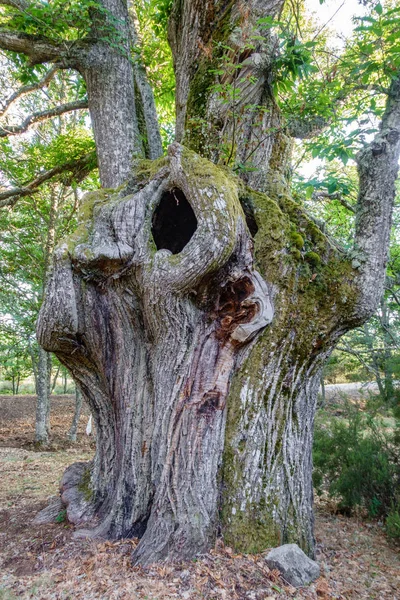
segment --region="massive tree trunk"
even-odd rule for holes
[[[76,234],[58,247],[52,278],[38,324],[39,342],[69,368],[87,398],[96,423],[97,447],[94,465],[73,467],[63,476],[62,495],[70,520],[79,525],[97,518],[92,534],[116,537],[143,534],[135,559],[145,563],[167,557],[189,557],[208,548],[218,528],[218,507],[222,508],[224,534],[238,546],[256,550],[278,540],[297,540],[310,554],[313,550],[310,455],[315,398],[322,362],[340,331],[339,307],[351,314],[354,295],[350,281],[352,269],[309,218],[286,196],[278,202],[245,187],[239,180],[177,144],[172,146],[167,159],[139,165],[134,177],[119,194],[90,193],[81,209],[81,224]],[[310,250],[303,256],[298,248],[306,243]]]
[[[355,252],[350,257],[340,250],[289,196],[284,178],[290,141],[277,126],[280,114],[271,96],[269,84],[272,38],[259,34],[256,48],[245,42],[248,22],[256,28],[259,15],[275,15],[282,3],[257,0],[248,3],[183,1],[174,4],[170,33],[177,75],[177,137],[192,147],[192,151],[173,143],[166,158],[137,164],[124,188],[116,192],[103,190],[86,196],[76,233],[58,247],[47,295],[38,323],[38,341],[68,367],[88,401],[96,423],[97,443],[94,463],[73,465],[64,474],[61,491],[69,519],[82,528],[80,534],[111,537],[142,536],[133,560],[143,564],[166,558],[188,558],[209,548],[219,530],[238,550],[259,551],[275,543],[298,542],[311,556],[314,552],[311,472],[312,433],[317,391],[323,364],[341,333],[365,320],[376,307],[382,289],[399,147],[394,130],[398,119],[400,93],[395,85],[379,139],[359,157],[361,181]],[[231,105],[222,102],[211,59],[223,60],[219,39],[242,67],[229,75],[231,88],[242,89]],[[255,171],[240,168],[241,179],[194,153],[193,148],[215,161],[237,168],[252,161]]]

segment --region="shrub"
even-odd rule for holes
[[[315,431],[314,454],[314,483],[317,493],[328,492],[330,496],[338,499],[340,509],[349,512],[356,508],[365,509],[370,517],[388,517],[390,531],[395,531],[400,521],[399,514],[400,453],[393,433],[385,432],[378,422],[358,409],[347,404],[345,420],[333,420],[328,424],[317,424]]]
[[[386,525],[385,529],[388,536],[396,541],[400,541],[400,505],[398,505],[397,510],[394,507],[389,513],[386,520]]]

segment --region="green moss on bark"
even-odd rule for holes
[[[244,385],[253,390],[259,390],[264,373],[270,368],[271,360],[286,348],[276,373],[272,379],[279,395],[275,398],[282,408],[289,402],[293,403],[296,392],[291,379],[291,370],[294,365],[305,365],[303,378],[311,377],[310,365],[316,370],[320,364],[318,357],[329,351],[340,319],[351,313],[357,297],[357,290],[353,282],[355,273],[347,256],[332,246],[326,236],[295,201],[286,194],[279,194],[274,198],[242,187],[239,193],[246,196],[246,206],[251,206],[258,229],[255,238],[255,255],[256,267],[275,290],[275,314],[273,322],[261,336],[233,381],[228,398],[228,414],[222,476],[222,498],[221,511],[222,527],[226,542],[243,552],[257,552],[279,543],[296,542],[308,553],[312,553],[312,544],[296,514],[290,507],[283,521],[274,518],[280,491],[276,491],[275,497],[267,496],[268,484],[263,494],[256,490],[245,490],[246,464],[245,459],[247,426],[275,396],[271,388],[267,386],[257,406],[243,406],[242,390]],[[271,448],[278,465],[281,460],[282,442],[285,431],[285,415],[277,413],[275,417],[277,438]],[[298,420],[296,414],[293,419],[294,428]]]

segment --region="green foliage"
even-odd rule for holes
[[[326,205],[329,201],[341,225],[332,232],[338,234],[342,227],[346,228],[346,216],[351,219],[351,215],[337,200],[343,197],[347,203],[354,206],[357,194],[357,180],[354,163],[357,153],[378,129],[378,124],[383,112],[390,83],[400,69],[400,42],[398,34],[400,27],[400,7],[387,2],[384,7],[380,4],[371,7],[367,15],[356,19],[353,33],[342,48],[335,47],[335,41],[330,39],[329,28],[323,28],[312,20],[305,21],[302,15],[293,18],[294,8],[289,4],[282,20],[280,37],[282,54],[279,64],[291,59],[290,48],[296,48],[295,43],[290,46],[281,38],[298,35],[304,47],[310,40],[314,45],[299,55],[298,61],[316,66],[309,77],[308,69],[301,66],[296,74],[296,62],[284,72],[285,85],[281,86],[279,72],[275,84],[277,100],[289,124],[299,119],[311,123],[318,118],[325,126],[298,145],[299,162],[317,159],[319,172],[309,177],[295,171],[293,182],[295,189],[307,194],[310,207],[316,204],[315,209],[324,220],[331,219]]]
[[[56,517],[55,520],[56,523],[62,523],[67,521],[67,513],[66,509],[64,509],[60,511]]]
[[[175,116],[175,79],[172,60],[172,54],[167,39],[167,25],[172,6],[172,0],[138,0],[135,4],[135,12],[137,16],[139,28],[140,50],[136,50],[136,58],[142,60],[146,69],[147,75],[152,86],[160,123],[160,128],[164,149],[174,140]]]
[[[387,535],[391,538],[397,541],[400,541],[400,509],[393,508],[389,513],[386,522],[386,527],[385,527]]]
[[[330,496],[338,499],[340,508],[344,510],[364,509],[370,517],[386,517],[400,508],[400,446],[396,445],[393,433],[384,431],[383,423],[367,414],[363,414],[358,408],[347,404],[344,421],[336,419],[324,423],[319,421],[316,426],[313,458],[314,462],[314,484],[318,494],[327,489]],[[397,518],[392,515],[390,525]]]
[[[96,39],[106,42],[113,47],[117,48],[121,47],[123,41],[119,28],[120,23],[113,15],[98,2],[94,0],[54,0],[50,2],[41,2],[37,0],[29,3],[27,10],[21,11],[9,8],[0,20],[0,24],[17,31],[36,36],[44,36],[55,41],[66,40],[79,40],[90,36],[95,22]]]
[[[279,50],[280,50],[278,58],[274,63],[274,83],[273,88],[275,93],[292,91],[295,87],[296,81],[306,79],[311,75],[319,71],[313,62],[313,58],[312,51],[318,43],[311,41],[303,42],[293,35],[288,36],[286,30],[279,35],[281,41]]]

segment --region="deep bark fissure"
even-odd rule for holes
[[[90,477],[91,501],[85,499],[75,468],[64,476],[62,500],[67,504],[69,518],[77,524],[92,519],[94,507],[99,521],[91,535],[121,536],[142,533],[147,520],[147,526],[135,558],[142,563],[173,556],[188,556],[207,548],[216,530],[218,489],[217,478],[223,451],[227,391],[241,350],[272,320],[272,309],[266,284],[253,268],[252,245],[236,193],[222,173],[222,183],[203,181],[201,171],[207,164],[174,145],[162,175],[131,196],[94,204],[90,237],[74,241],[74,247],[63,246],[59,249],[47,300],[42,309],[39,324],[39,339],[45,347],[52,348],[78,381],[94,416],[97,434],[97,450]],[[178,189],[188,198],[199,225],[179,254],[164,249],[154,252],[151,231],[154,211],[162,198]],[[62,299],[54,293],[61,279],[69,290]]]
[[[39,317],[38,336],[44,348],[54,351],[79,384],[93,414],[97,433],[96,457],[91,465],[78,464],[65,471],[61,494],[71,522],[84,527],[78,534],[115,537],[141,535],[133,561],[143,564],[164,559],[191,557],[209,548],[219,527],[227,542],[245,551],[260,551],[273,543],[298,542],[311,556],[314,552],[311,468],[312,429],[322,365],[342,333],[366,319],[376,307],[383,284],[400,135],[398,131],[400,86],[393,83],[380,137],[359,156],[360,190],[357,212],[355,262],[338,250],[289,196],[286,178],[291,142],[282,132],[279,111],[270,92],[271,62],[274,44],[270,34],[256,30],[258,17],[278,14],[282,1],[255,0],[248,3],[175,1],[169,30],[177,78],[177,137],[213,160],[239,169],[241,180],[176,144],[170,147],[168,159],[135,165],[130,181],[120,192],[102,191],[85,197],[79,230],[58,248],[46,300]],[[131,62],[122,54],[100,44],[92,46],[79,67],[87,82],[103,185],[120,185],[130,175],[134,150],[141,152]],[[222,102],[215,75],[215,60],[235,64],[222,81],[241,93],[230,102]],[[193,211],[198,225],[187,229],[185,217],[178,232],[173,231],[180,213],[180,192]],[[163,197],[176,202],[170,223],[171,207],[163,212]],[[126,5],[123,1],[117,8],[126,22]],[[248,35],[262,33],[250,48]],[[121,102],[117,90],[129,90]],[[116,10],[115,0],[103,3]]]

